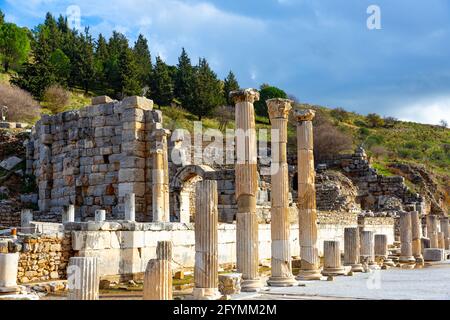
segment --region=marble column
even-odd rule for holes
[[[29,209],[25,209],[21,210],[21,228],[22,228],[26,229],[21,231],[24,233],[31,233],[29,229],[30,228],[30,224],[33,220],[33,211]]]
[[[413,211],[409,214],[411,214],[412,238],[412,253],[415,258],[417,263],[423,263],[423,259],[421,245],[421,238],[422,238],[421,234],[422,229],[420,215],[418,211]]]
[[[445,236],[443,232],[438,232],[438,248],[441,249],[445,249]]]
[[[363,272],[364,270],[360,261],[360,236],[358,228],[344,228],[344,266],[351,266],[351,271],[356,272]]]
[[[297,285],[292,273],[290,242],[289,200],[289,177],[287,159],[287,126],[289,113],[292,108],[292,101],[287,99],[271,99],[266,101],[268,107],[268,111],[272,126],[272,155],[271,178],[271,237],[271,276],[267,283],[271,286],[283,287]]]
[[[104,222],[106,219],[106,211],[104,210],[96,210],[95,213],[95,222]]]
[[[427,231],[428,237],[430,240],[430,247],[433,248],[438,248],[438,220],[436,215],[428,215],[427,218]]]
[[[167,137],[171,132],[161,128],[153,130],[152,137],[154,140],[154,145],[151,152],[152,156],[152,206],[153,222],[170,222],[169,201],[169,188],[168,165]]]
[[[373,265],[375,264],[374,251],[374,236],[372,231],[361,231],[360,235],[361,245],[360,260],[361,262],[365,262],[369,265]]]
[[[400,230],[401,250],[401,254],[399,260],[400,264],[404,267],[414,267],[416,261],[412,251],[412,233],[411,212],[400,212]]]
[[[255,125],[254,102],[259,100],[259,92],[254,89],[246,89],[231,92],[230,96],[236,104],[235,109],[236,139],[236,148],[237,162],[235,166],[235,177],[236,181],[235,192],[238,208],[236,217],[237,223],[236,249],[237,257],[237,271],[242,274],[242,292],[256,292],[261,289],[262,285],[259,273],[259,254],[258,221],[256,213],[256,199],[258,190],[257,167],[257,145]]]
[[[302,110],[296,112],[297,128],[297,146],[298,154],[297,158],[298,172],[298,203],[297,203],[299,218],[299,235],[300,249],[301,265],[297,280],[320,280],[321,276],[318,253],[317,242],[318,235],[317,226],[316,196],[315,185],[315,176],[313,146],[313,126],[312,122],[315,116],[315,110]]]
[[[345,275],[346,273],[344,268],[341,263],[341,259],[340,246],[339,241],[324,241],[324,267],[322,271],[322,275],[327,276],[332,276]]]
[[[69,265],[67,270],[69,291],[68,300],[99,300],[99,282],[100,280],[98,268],[98,257],[72,257],[69,261]]]
[[[389,267],[394,266],[395,266],[394,262],[389,257],[388,250],[387,235],[383,234],[375,234],[374,239],[374,248],[375,260],[381,265]]]
[[[17,285],[18,264],[19,260],[19,253],[0,253],[0,294],[9,294],[16,293],[20,291],[20,289]]]
[[[445,248],[446,250],[450,250],[450,244],[449,225],[449,218],[447,217],[442,217],[440,221],[441,232],[445,233],[444,234],[444,238]]]
[[[195,299],[202,300],[215,300],[220,298],[220,294],[218,290],[218,211],[217,204],[218,206],[217,181],[205,180],[196,183],[196,203],[195,226],[195,246],[196,250],[194,274],[195,286],[193,294]]]
[[[62,214],[62,223],[66,223],[75,222],[75,206],[73,205],[69,205],[65,207],[64,206],[64,210]]]
[[[172,300],[172,270],[171,266],[172,256],[172,242],[168,241],[160,241],[157,245],[156,254],[157,258],[153,259],[148,262],[144,277],[144,285],[143,300]]]
[[[126,221],[134,221],[136,220],[135,215],[135,193],[125,194],[124,204],[125,218]]]

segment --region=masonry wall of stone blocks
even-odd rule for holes
[[[152,150],[168,142],[159,135],[153,135],[154,131],[162,129],[162,113],[153,109],[153,101],[139,97],[129,97],[120,102],[114,101],[106,97],[94,98],[93,105],[80,110],[64,112],[53,116],[44,115],[34,128],[31,139],[27,145],[27,172],[36,175],[39,191],[39,208],[41,212],[54,212],[59,213],[70,204],[74,204],[77,210],[76,217],[82,220],[93,217],[96,210],[103,209],[107,211],[107,218],[124,218],[123,206],[125,194],[136,193],[136,218],[141,221],[152,221]]]

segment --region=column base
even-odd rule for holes
[[[258,292],[262,290],[263,289],[263,285],[260,279],[249,279],[245,280],[243,279],[241,283],[241,292]]]
[[[364,268],[363,268],[362,264],[354,264],[349,267],[351,267],[351,271],[354,272],[364,272]]]
[[[322,276],[322,275],[319,269],[315,269],[317,270],[300,270],[298,274],[295,278],[296,280],[301,281],[306,281],[321,280]]]
[[[399,261],[400,264],[411,264],[416,262],[416,259],[412,256],[400,256]]]
[[[325,276],[335,276],[346,275],[347,273],[344,267],[340,267],[338,268],[327,268],[322,270],[322,275]]]
[[[194,288],[193,292],[193,296],[195,300],[219,300],[222,296],[218,290],[217,288]]]
[[[424,264],[424,260],[422,255],[418,256],[415,257],[416,263],[420,264]]]
[[[268,285],[272,287],[287,287],[296,286],[299,284],[298,283],[293,276],[291,277],[270,277],[268,281],[267,282]]]
[[[383,266],[391,267],[395,267],[395,265],[394,261],[391,260],[393,259],[386,258],[383,262]]]

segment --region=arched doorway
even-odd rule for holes
[[[172,211],[173,220],[185,223],[192,222],[195,215],[195,186],[197,182],[204,180],[214,180],[216,171],[207,165],[188,165],[179,169],[175,175],[170,185],[170,190],[173,212]]]

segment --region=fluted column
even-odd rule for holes
[[[271,198],[272,205],[271,210],[271,276],[268,282],[269,286],[279,286],[283,287],[297,284],[292,274],[292,270],[290,246],[289,196],[289,185],[287,155],[287,125],[289,112],[292,108],[292,101],[287,99],[271,99],[266,101],[268,107],[268,111],[272,126],[272,155],[271,178],[272,187]]]
[[[374,236],[372,231],[361,231],[360,236],[361,244],[360,261],[365,262],[369,265],[373,265],[375,264],[374,257]]]
[[[220,298],[220,294],[218,290],[218,231],[217,227],[218,223],[218,206],[217,181],[205,180],[197,183],[196,188],[196,203],[195,226],[195,246],[196,250],[194,274],[195,283],[194,294],[194,298],[202,300],[204,299],[211,300]]]
[[[236,239],[237,251],[237,268],[239,273],[242,273],[242,291],[247,292],[252,292],[259,291],[262,286],[259,274],[259,253],[258,222],[256,212],[256,198],[258,189],[257,168],[257,146],[255,124],[254,106],[253,102],[259,100],[259,92],[253,89],[244,89],[246,90],[234,91],[230,93],[231,98],[235,101],[236,134],[237,160],[235,167],[236,185],[235,190],[238,208],[236,219],[237,221],[237,234]]]
[[[98,257],[72,257],[69,261],[69,265],[67,270],[69,291],[68,300],[99,300],[99,282],[100,280],[98,268]]]
[[[171,267],[172,255],[172,242],[168,241],[158,241],[156,252],[157,258],[149,261],[144,276],[144,285],[143,300],[172,300],[172,271]]]
[[[375,258],[376,262],[383,266],[387,267],[388,266],[396,266],[393,262],[389,257],[388,250],[387,235],[383,234],[375,234],[374,239],[374,250]]]
[[[152,169],[152,206],[153,222],[170,222],[169,201],[169,188],[168,165],[167,136],[171,133],[167,130],[163,129],[157,129],[153,131],[152,136],[154,140],[154,145],[152,149],[153,168]]]
[[[344,228],[344,265],[352,267],[351,271],[356,272],[361,272],[364,270],[360,261],[360,237],[358,228]]]
[[[445,248],[446,250],[450,250],[450,244],[449,225],[449,218],[447,217],[442,217],[440,221],[441,232],[443,232],[444,236],[444,240]]]
[[[316,200],[314,159],[313,150],[313,126],[312,121],[315,115],[315,110],[304,110],[296,112],[297,126],[297,144],[298,154],[297,158],[298,168],[298,203],[297,203],[299,218],[299,237],[300,245],[301,267],[296,280],[321,280],[321,275],[319,265],[319,261],[317,243],[317,223]]]
[[[422,229],[420,215],[418,211],[413,211],[409,214],[411,214],[412,238],[412,253],[414,257],[418,263],[422,263],[423,261],[422,251],[421,244],[421,238]]]
[[[400,264],[405,267],[414,267],[415,263],[415,259],[412,253],[412,235],[411,212],[400,212],[400,228],[401,250],[401,254],[399,260]]]
[[[128,221],[135,221],[135,195],[134,193],[130,193],[125,195],[124,203],[125,215],[125,220]]]
[[[324,267],[322,273],[325,276],[334,276],[343,275],[346,273],[341,263],[340,245],[339,241],[324,241]]]
[[[430,247],[433,248],[438,248],[438,221],[437,216],[433,215],[428,215],[427,218],[427,231],[428,237],[430,240]]]

